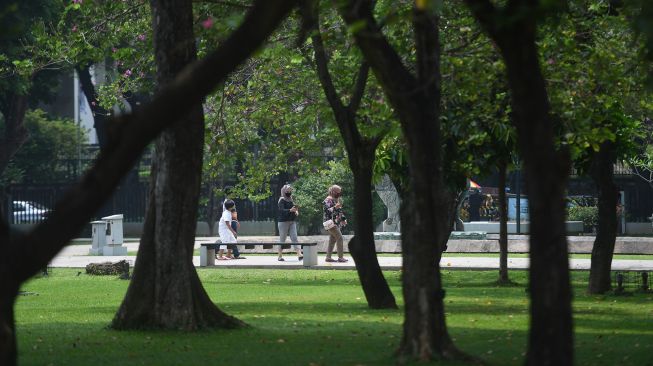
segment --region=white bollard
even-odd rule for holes
[[[92,229],[92,245],[89,251],[89,255],[102,255],[104,246],[106,245],[106,225],[107,225],[106,221],[91,221]]]

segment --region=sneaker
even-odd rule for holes
[[[286,260],[282,257],[278,257],[278,261],[284,261]]]
[[[298,256],[298,260],[301,261],[302,261],[304,257],[302,256]]]
[[[331,258],[327,258],[326,257],[325,262],[337,262],[337,260]]]
[[[344,258],[338,258],[337,261],[338,262],[342,263],[347,262],[348,262],[348,260]]]

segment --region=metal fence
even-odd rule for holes
[[[44,220],[48,212],[52,211],[56,204],[72,186],[71,182],[64,184],[34,185],[14,185],[9,187],[9,223],[16,224],[34,223]],[[144,220],[148,197],[148,183],[135,180],[128,183],[121,184],[111,197],[94,216],[95,219],[114,214],[124,214],[124,222],[140,222]],[[265,200],[255,202],[245,199],[235,199],[238,210],[239,220],[244,221],[256,221],[273,220],[277,213],[277,197],[271,197]],[[198,219],[205,220],[206,207],[201,205],[198,210]]]

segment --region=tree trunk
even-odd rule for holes
[[[212,327],[234,328],[245,324],[220,311],[211,301],[201,284],[192,262],[202,168],[204,133],[203,113],[201,105],[197,103],[186,117],[161,134],[157,141],[152,173],[149,203],[142,237],[133,278],[125,298],[112,324],[113,328],[124,329],[156,328],[190,330]],[[167,85],[188,64],[196,58],[196,53],[192,28],[192,4],[190,0],[151,0],[158,86]]]
[[[610,273],[615,244],[617,229],[617,218],[616,209],[618,192],[613,179],[613,166],[616,156],[614,143],[607,141],[602,144],[598,152],[593,153],[590,170],[590,174],[596,185],[599,193],[598,202],[598,215],[599,219],[596,236],[592,251],[589,284],[588,290],[590,294],[602,294],[611,289]]]
[[[28,137],[28,132],[24,124],[24,120],[27,109],[27,95],[17,94],[13,94],[8,98],[10,102],[6,110],[1,111],[4,117],[5,126],[4,131],[4,135],[0,141],[0,175],[2,175],[13,157]]]
[[[407,144],[410,179],[401,202],[401,220],[403,263],[403,291],[405,303],[405,314],[402,340],[398,351],[399,357],[427,361],[439,358],[452,358],[462,356],[453,344],[448,334],[444,314],[444,292],[442,288],[439,263],[441,255],[441,243],[451,230],[450,203],[443,185],[439,123],[440,83],[440,54],[438,18],[431,10],[416,3],[413,9],[413,23],[416,51],[416,75],[412,74],[403,64],[402,60],[380,30],[372,11],[373,1],[360,1],[341,2],[340,13],[347,23],[359,25],[354,33],[355,40],[372,69],[399,118]]]
[[[349,249],[355,261],[357,270],[369,307],[374,309],[391,308],[397,308],[395,298],[389,287],[378,262],[374,238],[374,226],[372,218],[372,172],[375,155],[376,143],[362,145],[356,148],[356,155],[349,155],[350,164],[354,173],[354,202],[355,236],[349,241]]]
[[[12,332],[15,326],[11,308],[17,295],[19,286],[41,270],[88,222],[89,218],[100,208],[148,145],[160,131],[173,124],[190,110],[193,103],[198,103],[219,83],[263,43],[296,4],[294,1],[278,0],[256,0],[240,26],[213,52],[194,64],[175,80],[174,84],[161,91],[154,100],[133,113],[116,118],[108,148],[102,152],[92,167],[84,176],[79,184],[70,189],[56,205],[54,210],[47,219],[25,234],[9,237],[9,227],[0,219],[0,249],[3,254],[0,258],[0,326],[0,365],[15,365],[16,351],[15,337]]]
[[[513,108],[520,144],[520,150],[524,163],[526,187],[529,197],[530,235],[530,271],[531,319],[527,365],[573,365],[573,334],[571,302],[565,220],[565,200],[566,182],[570,168],[570,160],[567,152],[557,152],[554,147],[554,126],[549,115],[550,109],[544,80],[540,68],[534,37],[526,40],[520,37],[530,32],[525,31],[511,40],[512,48],[504,48],[504,52],[513,99]]]
[[[12,278],[6,272],[7,268],[0,268],[0,275],[2,275],[3,283],[0,287],[1,294],[0,301],[0,365],[12,366],[17,364],[17,348],[15,328],[14,309],[14,305],[18,292],[19,287],[16,283],[9,280],[4,280]]]
[[[530,235],[530,280],[531,310],[528,352],[526,359],[526,365],[573,365],[573,331],[565,219],[565,204],[566,182],[571,167],[568,151],[556,151],[554,141],[556,127],[552,118],[546,86],[540,67],[536,39],[539,2],[533,1],[519,3],[511,2],[499,10],[490,0],[465,0],[478,20],[499,48],[505,63],[512,97],[513,120],[516,126],[519,144],[520,155],[523,159],[527,192],[529,196]]]
[[[442,287],[440,268],[439,264],[441,256],[439,245],[443,243],[443,235],[437,236],[438,232],[442,233],[447,232],[446,228],[434,228],[429,225],[415,225],[422,220],[416,207],[416,201],[420,198],[415,194],[409,194],[402,198],[402,204],[400,208],[401,221],[403,262],[403,273],[402,278],[405,307],[405,318],[403,328],[403,335],[398,353],[401,358],[414,358],[424,361],[440,358],[449,359],[458,357],[458,353],[448,333],[444,313],[444,300],[445,292]],[[439,213],[440,222],[449,222],[445,214]],[[424,238],[429,235],[428,246]]]
[[[94,85],[93,85],[90,73],[90,63],[83,65],[77,65],[75,68],[78,74],[78,75],[82,90],[90,106],[93,115],[94,125],[98,139],[98,143],[101,150],[106,148],[107,144],[106,125],[109,112],[103,108],[101,106],[98,99],[98,94]]]
[[[354,176],[354,196],[355,236],[349,241],[349,249],[355,261],[360,281],[370,308],[397,308],[395,299],[380,268],[378,261],[373,233],[374,229],[371,212],[373,208],[372,197],[372,176],[376,149],[385,133],[372,138],[366,138],[361,135],[357,125],[357,113],[367,82],[369,71],[369,64],[363,63],[360,67],[356,78],[353,92],[348,105],[344,105],[333,83],[328,67],[328,58],[319,29],[319,16],[317,6],[313,7],[317,3],[307,3],[302,6],[303,14],[306,23],[313,27],[314,31],[311,37],[313,46],[318,77],[335,118],[347,151],[349,164]]]
[[[499,280],[498,282],[503,284],[510,283],[508,272],[508,241],[507,224],[508,218],[507,209],[506,188],[507,166],[507,161],[504,159],[500,161],[499,168],[499,179],[498,183],[499,197],[499,206],[500,228],[499,239],[500,259]]]

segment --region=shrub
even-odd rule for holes
[[[321,232],[323,217],[323,208],[322,203],[327,194],[327,190],[331,185],[336,184],[341,186],[343,190],[344,211],[348,219],[348,226],[343,229],[343,233],[352,233],[354,226],[354,217],[353,176],[347,162],[343,160],[338,162],[332,161],[328,162],[324,168],[312,173],[306,174],[291,185],[294,187],[294,196],[295,202],[300,208],[300,215],[298,219],[300,226],[307,229],[306,234],[317,234]],[[380,223],[385,217],[385,207],[376,193],[373,198],[373,216],[375,224]]]
[[[573,221],[582,221],[584,226],[584,232],[592,232],[598,224],[598,206],[573,206],[568,208],[567,216],[568,220]]]

